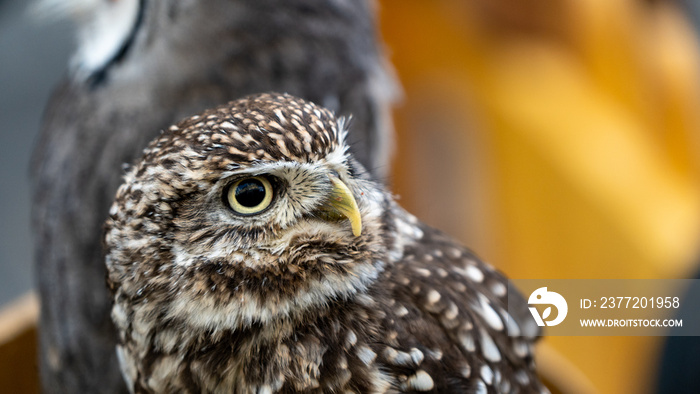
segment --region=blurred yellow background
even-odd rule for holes
[[[683,14],[672,2],[632,0],[380,0],[381,29],[404,91],[403,101],[395,112],[398,141],[391,185],[403,205],[423,220],[454,235],[513,278],[686,278],[694,274],[700,236],[700,60],[695,33]],[[653,389],[662,337],[549,337],[543,341],[578,368],[600,393],[647,393]]]

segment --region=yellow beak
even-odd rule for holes
[[[329,177],[333,187],[327,203],[320,209],[328,215],[329,219],[341,217],[346,218],[350,221],[353,234],[355,236],[361,235],[362,227],[361,216],[356,202],[349,188],[339,179],[331,174]]]

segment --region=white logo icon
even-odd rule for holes
[[[560,294],[551,291],[547,291],[547,287],[542,287],[535,290],[529,297],[528,302],[531,305],[539,305],[544,304],[556,306],[557,314],[555,320],[546,320],[551,314],[552,310],[551,306],[546,308],[541,316],[535,307],[530,306],[529,309],[535,320],[538,326],[545,326],[545,321],[547,326],[555,326],[561,323],[566,317],[568,310],[568,306],[566,301]]]

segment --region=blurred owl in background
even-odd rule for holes
[[[251,93],[274,90],[288,92],[319,103],[342,115],[352,114],[355,127],[348,137],[349,149],[377,180],[385,178],[392,130],[388,110],[397,88],[386,66],[376,31],[372,1],[302,0],[219,0],[203,1],[173,0],[44,0],[43,11],[53,14],[73,16],[79,23],[79,45],[69,74],[55,92],[48,106],[33,160],[32,176],[36,271],[41,304],[40,351],[42,381],[45,392],[125,392],[115,354],[116,334],[109,315],[110,307],[109,293],[104,285],[105,271],[101,241],[102,227],[120,180],[122,164],[132,162],[156,133],[184,117]]]
[[[423,224],[396,204],[392,196],[368,176],[346,146],[347,124],[326,109],[288,95],[264,94],[247,97],[186,119],[154,140],[120,186],[106,228],[108,282],[114,298],[112,315],[119,334],[118,356],[129,388],[134,392],[225,392],[248,393],[297,392],[359,392],[520,393],[547,392],[536,375],[532,347],[539,331],[522,297],[509,297],[505,278],[451,238]]]

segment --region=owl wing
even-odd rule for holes
[[[382,361],[398,376],[400,389],[406,391],[473,392],[537,392],[545,390],[535,372],[532,346],[539,334],[539,329],[527,308],[526,300],[519,294],[509,296],[506,278],[456,241],[437,230],[423,224],[406,212],[399,212],[394,221],[396,238],[394,244],[399,245],[403,252],[386,268],[377,287],[388,292],[387,347],[378,353]]]

